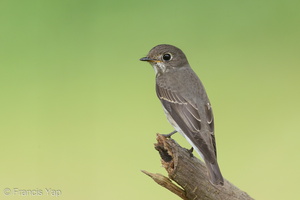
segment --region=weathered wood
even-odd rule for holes
[[[242,191],[226,180],[224,182],[224,186],[217,186],[213,185],[208,181],[207,170],[205,164],[201,161],[192,155],[190,151],[182,147],[178,144],[173,139],[164,137],[163,135],[157,134],[157,143],[155,144],[155,148],[159,153],[161,157],[161,161],[163,166],[168,173],[169,178],[163,176],[159,174],[154,174],[144,171],[143,172],[149,176],[159,184],[166,188],[170,191],[178,195],[181,199],[188,200],[253,200],[246,192]],[[172,180],[182,187],[182,189],[172,182]]]

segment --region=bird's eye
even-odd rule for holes
[[[171,60],[172,56],[171,55],[167,53],[168,54],[164,54],[162,58],[163,58],[163,60],[167,61]]]

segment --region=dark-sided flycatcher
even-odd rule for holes
[[[170,45],[162,44],[151,49],[147,56],[140,59],[140,60],[149,62],[154,68],[156,75],[156,93],[162,104],[168,120],[176,130],[168,135],[170,136],[177,131],[183,135],[193,147],[196,151],[205,161],[208,171],[210,182],[216,185],[223,185],[224,181],[217,162],[216,145],[214,131],[214,120],[211,105],[204,88],[199,78],[191,68],[184,53],[177,47]]]

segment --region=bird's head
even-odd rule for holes
[[[178,48],[174,46],[165,44],[161,44],[156,46],[150,50],[147,56],[140,59],[142,61],[146,61],[150,63],[153,67],[155,70],[156,74],[161,74],[173,69],[188,66],[188,62],[186,57],[184,53]]]

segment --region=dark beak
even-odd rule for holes
[[[139,60],[141,61],[145,61],[150,62],[154,60],[152,59],[151,59],[148,57],[144,57]]]

